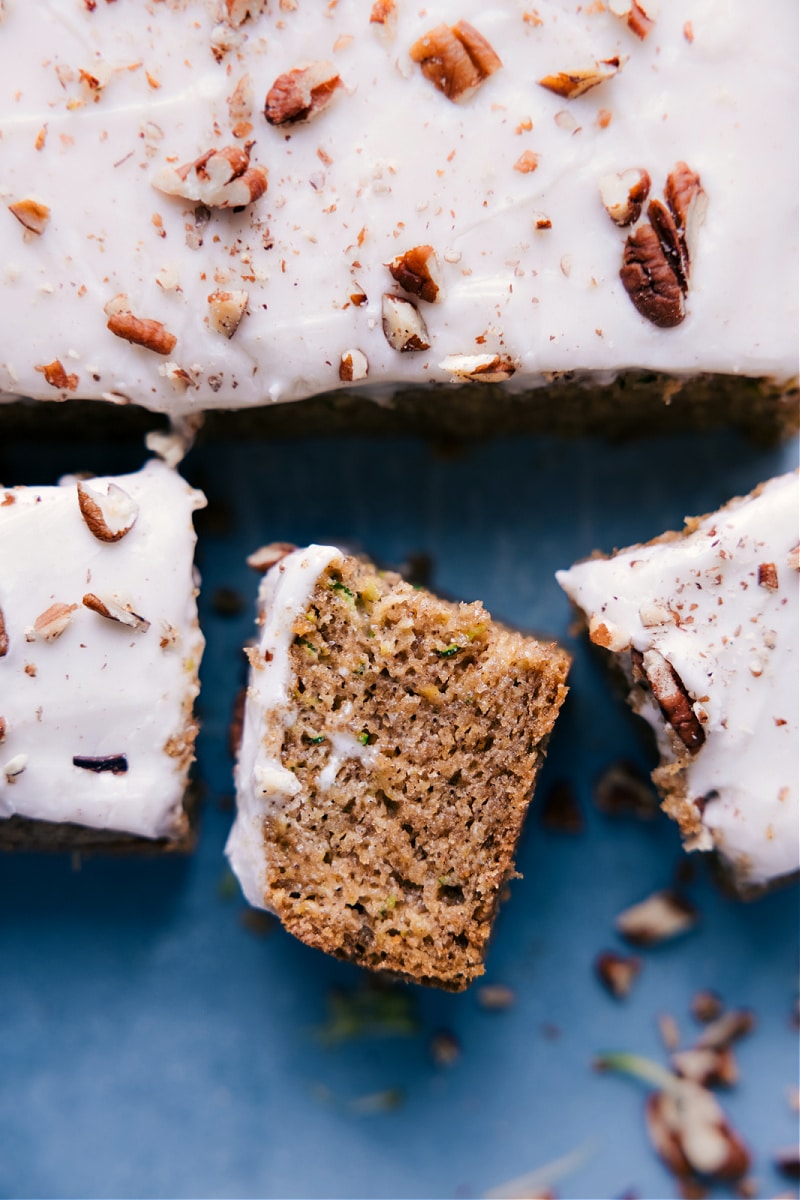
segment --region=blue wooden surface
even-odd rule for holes
[[[665,1060],[656,1022],[662,1012],[674,1016],[688,1045],[696,1031],[687,1006],[698,988],[715,988],[729,1005],[753,1007],[759,1027],[737,1050],[743,1080],[723,1103],[754,1152],[760,1195],[771,1196],[788,1185],[772,1170],[770,1153],[797,1135],[786,1088],[797,1084],[797,1043],[791,1020],[797,1000],[798,896],[793,886],[745,906],[719,894],[701,861],[688,890],[702,912],[702,925],[686,938],[644,953],[644,970],[627,1003],[614,1002],[598,985],[590,965],[599,949],[621,946],[611,927],[618,910],[672,880],[682,857],[676,830],[664,817],[650,823],[601,816],[590,803],[592,782],[604,767],[622,757],[649,762],[632,717],[611,695],[602,672],[577,642],[571,696],[552,740],[542,789],[561,777],[573,782],[586,815],[586,832],[573,837],[543,831],[534,806],[517,857],[522,874],[499,918],[485,978],[514,988],[515,1006],[498,1013],[481,1008],[475,988],[459,997],[411,987],[401,990],[414,1031],[327,1041],[331,989],[364,994],[364,975],[299,944],[279,929],[259,933],[243,924],[244,906],[227,875],[222,850],[230,822],[231,770],[226,744],[232,699],[241,679],[240,645],[249,635],[257,577],[242,564],[245,554],[267,540],[346,540],[393,564],[419,552],[431,555],[434,587],[463,599],[481,598],[496,616],[567,639],[571,615],[552,573],[590,551],[648,538],[796,463],[796,446],[762,450],[729,433],[615,444],[541,439],[502,440],[446,456],[421,441],[360,439],[212,445],[191,453],[187,476],[207,489],[213,507],[198,548],[204,586],[200,604],[208,645],[203,671],[199,765],[205,800],[199,848],[188,861],[85,861],[29,856],[0,859],[0,1194],[7,1196],[473,1197],[581,1146],[586,1160],[555,1186],[560,1197],[674,1196],[674,1184],[648,1146],[642,1122],[643,1092],[633,1082],[594,1074],[590,1061],[599,1050],[627,1049]],[[5,484],[54,481],[63,470],[133,470],[144,457],[139,447],[61,446],[0,444],[0,478]],[[462,1055],[448,1068],[434,1062],[429,1041],[441,1029],[456,1035]],[[247,600],[241,615],[221,616],[210,601],[220,586],[236,588]]]

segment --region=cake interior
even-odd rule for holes
[[[450,604],[353,558],[337,559],[320,575],[305,611],[295,620],[290,654],[296,719],[285,732],[281,764],[293,772],[302,790],[264,820],[268,852],[265,902],[302,941],[362,964],[459,991],[483,970],[481,963],[504,882],[513,872],[513,854],[548,737],[564,697],[568,657],[559,647],[541,644],[493,623],[481,603]]]

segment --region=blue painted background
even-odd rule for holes
[[[572,781],[586,815],[586,832],[571,836],[543,830],[535,801],[517,858],[522,873],[498,919],[485,981],[511,986],[517,1003],[501,1013],[481,1008],[476,988],[458,997],[406,986],[399,994],[411,1031],[330,1041],[332,989],[363,999],[371,995],[362,973],[300,945],[277,927],[251,928],[221,855],[231,817],[231,765],[226,746],[232,700],[242,678],[241,645],[249,635],[257,577],[243,565],[244,555],[266,541],[347,541],[392,564],[422,552],[433,558],[433,587],[461,599],[481,598],[497,617],[566,639],[571,614],[552,572],[593,550],[649,538],[795,464],[797,447],[762,450],[729,433],[620,444],[519,438],[446,453],[418,440],[358,439],[217,444],[191,452],[184,471],[210,495],[198,556],[204,584],[200,609],[209,645],[204,662],[198,773],[206,791],[199,846],[191,859],[142,861],[9,857],[0,860],[0,1195],[11,1196],[473,1197],[581,1146],[588,1157],[555,1186],[560,1197],[672,1197],[675,1185],[649,1148],[642,1121],[643,1092],[634,1082],[593,1073],[590,1060],[601,1049],[628,1049],[665,1061],[656,1018],[669,1012],[689,1045],[697,1032],[687,1007],[698,988],[716,988],[728,1005],[753,1007],[759,1028],[736,1049],[743,1080],[722,1102],[753,1150],[761,1196],[787,1189],[770,1164],[771,1152],[797,1137],[786,1089],[797,1082],[798,894],[793,886],[745,906],[722,896],[699,861],[687,890],[702,912],[701,926],[684,939],[644,952],[645,966],[628,1002],[612,1001],[593,977],[592,960],[600,949],[621,947],[612,923],[620,909],[672,881],[683,855],[672,823],[603,817],[591,806],[591,785],[603,768],[625,756],[647,767],[649,750],[584,646],[576,642],[571,696],[554,734],[541,791],[558,778]],[[134,470],[144,457],[140,447],[18,444],[0,446],[0,478],[5,484],[53,482],[64,470]],[[436,1065],[429,1044],[440,1029],[457,1037],[462,1053],[452,1066]],[[212,604],[214,590],[235,587],[246,601],[242,614],[223,617]]]

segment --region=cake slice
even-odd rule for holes
[[[197,622],[192,512],[205,505],[205,498],[160,461],[150,461],[140,472],[114,478],[64,479],[59,486],[0,489],[0,847],[41,849],[155,846],[188,848],[192,841],[186,798],[197,726],[192,714],[204,641]]]
[[[250,904],[275,912],[290,932],[308,944],[367,967],[385,970],[418,982],[460,991],[483,972],[482,959],[505,881],[513,875],[515,847],[549,735],[566,694],[567,655],[559,646],[541,643],[495,624],[480,603],[448,603],[331,546],[312,546],[289,553],[266,574],[259,593],[260,637],[250,654],[251,670],[237,772],[237,816],[226,851]]]
[[[612,653],[627,682],[629,704],[653,727],[662,759],[653,776],[667,813],[679,822],[687,850],[716,850],[739,890],[750,891],[797,872],[800,861],[798,768],[798,475],[789,474],[771,480],[712,514],[688,520],[685,529],[604,558],[596,557],[557,574],[560,584],[587,619],[590,641]]]
[[[36,3],[7,0],[0,7],[0,261],[0,399],[70,400],[46,416],[64,418],[80,399],[186,416],[213,409],[268,409],[259,419],[309,431],[311,419],[399,426],[405,417],[458,434],[502,428],[631,430],[736,422],[762,434],[797,427],[797,233],[796,134],[796,5],[778,3],[761,19],[747,0],[676,0],[643,18],[644,6],[551,0],[537,9],[514,0],[430,0],[422,7],[397,0],[337,0],[336,4],[229,0],[141,5],[49,0],[47,22]],[[303,413],[282,410],[295,399],[307,401]]]

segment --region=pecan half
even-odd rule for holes
[[[388,342],[394,349],[402,352],[423,351],[429,349],[431,345],[426,325],[416,306],[410,301],[388,293],[383,295],[382,308],[382,327]]]
[[[419,245],[395,257],[387,266],[393,278],[405,291],[429,303],[434,303],[439,299],[442,290],[441,277],[438,259],[434,250],[430,245]]]
[[[409,52],[412,60],[420,65],[423,75],[451,101],[462,103],[467,101],[489,77],[502,66],[502,62],[488,41],[469,22],[461,21],[451,27],[443,23],[431,30],[412,45]]]
[[[649,649],[642,654],[633,650],[634,670],[638,667],[644,672],[653,695],[666,719],[688,751],[695,754],[705,742],[705,732],[692,706],[690,695],[674,667],[657,650]]]
[[[78,385],[78,375],[74,373],[68,374],[59,359],[47,364],[36,365],[35,370],[43,374],[46,381],[49,385],[57,389],[71,391],[75,391]]]
[[[23,226],[30,233],[38,236],[42,234],[50,218],[50,210],[47,205],[30,197],[21,200],[8,205],[9,210]]]
[[[604,207],[613,221],[620,227],[628,226],[638,220],[644,203],[649,195],[651,180],[649,173],[644,168],[632,168],[623,172],[604,175],[599,181],[599,190]]]
[[[538,80],[539,85],[569,100],[577,98],[589,90],[614,77],[622,68],[624,61],[618,55],[610,58],[599,60],[590,68],[571,71],[564,71],[544,77]]]
[[[278,126],[311,120],[327,108],[342,85],[341,79],[334,66],[328,61],[315,61],[301,68],[296,68],[279,76],[267,94],[264,112],[266,119],[271,125]]]
[[[250,143],[243,146],[226,146],[219,150],[212,148],[195,161],[176,168],[170,166],[162,168],[152,180],[152,186],[164,193],[206,205],[210,208],[242,208],[258,200],[267,190],[267,172],[264,167],[250,164]]]
[[[86,482],[80,481],[77,484],[77,496],[81,514],[88,528],[95,538],[104,542],[116,542],[126,535],[135,524],[139,511],[138,504],[121,488],[113,482],[108,485],[107,493],[103,494]]]
[[[651,224],[641,226],[627,237],[623,255],[623,265],[620,272],[620,278],[637,311],[654,324],[663,328],[675,327],[683,321],[685,314],[684,293],[675,271],[665,255],[660,239]]]

